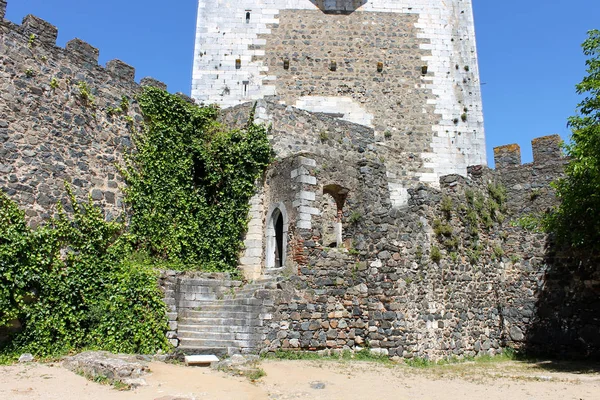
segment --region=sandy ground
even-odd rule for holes
[[[0,399],[49,399],[72,400],[80,399],[125,400],[139,400],[172,399],[182,397],[193,399],[277,400],[292,399],[342,399],[346,400],[393,399],[460,399],[511,400],[528,399],[600,400],[600,373],[598,369],[582,372],[569,366],[557,368],[553,364],[541,365],[510,362],[479,364],[463,364],[422,369],[358,362],[306,361],[264,361],[261,365],[267,375],[254,384],[245,378],[232,376],[205,368],[190,368],[178,365],[150,363],[152,374],[146,377],[148,385],[131,391],[119,391],[109,386],[95,383],[64,369],[58,364],[53,365],[31,364],[0,367]]]

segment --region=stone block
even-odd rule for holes
[[[66,47],[67,51],[69,51],[71,55],[82,60],[89,66],[97,66],[98,62],[99,54],[99,50],[81,39],[76,38],[66,43]]]
[[[141,78],[140,85],[143,86],[149,86],[158,88],[163,90],[167,90],[167,86],[166,84],[151,77],[146,77],[142,79]]]
[[[58,30],[57,27],[42,19],[33,15],[28,15],[24,17],[22,24],[22,30],[27,35],[35,35],[34,46],[36,42],[39,42],[48,45],[55,46],[58,34]]]
[[[539,164],[551,163],[560,160],[562,153],[561,146],[563,141],[559,135],[551,135],[533,139],[532,142],[533,155],[534,163]]]
[[[7,4],[6,0],[0,0],[0,19],[4,19],[6,11]]]
[[[115,76],[123,80],[128,81],[134,81],[135,77],[135,68],[117,59],[109,61],[106,65],[106,69]]]
[[[494,157],[496,169],[500,169],[517,166],[521,166],[521,150],[519,145],[515,144],[506,145],[494,148]]]

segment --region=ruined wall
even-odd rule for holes
[[[267,172],[263,181],[258,184],[259,190],[251,201],[249,229],[245,242],[245,250],[240,260],[241,267],[247,279],[256,279],[266,272],[266,233],[269,216],[276,204],[283,203],[289,220],[288,241],[290,249],[298,246],[296,231],[300,229],[312,230],[314,218],[318,218],[318,205],[321,201],[324,185],[337,184],[349,189],[352,197],[358,190],[358,181],[354,177],[359,167],[357,163],[360,158],[379,159],[380,155],[375,144],[373,129],[318,113],[314,113],[261,100],[256,103],[255,115],[256,121],[270,125],[269,138],[278,159]],[[246,104],[223,110],[221,117],[223,123],[233,127],[240,127],[244,125],[252,109],[252,104]],[[315,177],[315,173],[324,177],[323,181]],[[290,253],[289,257],[293,259],[294,255]]]
[[[408,358],[419,357],[434,359],[452,356],[470,356],[499,353],[507,345],[527,350],[571,352],[580,355],[599,355],[598,330],[597,267],[572,269],[567,260],[554,252],[547,235],[523,227],[522,218],[557,204],[549,183],[561,175],[565,160],[561,157],[556,136],[534,140],[535,162],[527,165],[503,164],[498,150],[498,171],[480,167],[470,167],[468,179],[454,174],[441,179],[441,190],[422,186],[410,192],[410,207],[404,211],[392,208],[386,195],[385,170],[381,163],[365,159],[358,170],[359,192],[355,195],[359,201],[344,211],[343,220],[351,245],[348,249],[327,247],[318,228],[298,232],[304,240],[303,258],[298,258],[298,273],[283,282],[273,294],[275,301],[273,319],[264,322],[269,328],[265,349],[354,349],[367,346],[381,354]],[[322,170],[317,162],[317,181],[321,182]],[[360,218],[351,217],[357,211]]]
[[[376,138],[385,157],[392,202],[397,207],[405,206],[408,200],[407,191],[419,181],[437,185],[440,175],[455,173],[466,175],[466,166],[486,164],[485,142],[473,19],[470,1],[457,0],[449,2],[423,0],[414,2],[374,0],[329,2],[276,0],[266,1],[246,0],[233,2],[202,1],[199,6],[198,25],[192,94],[198,101],[230,107],[251,100],[268,98],[311,111],[325,113],[374,128]]]
[[[117,217],[123,210],[122,197],[119,187],[122,183],[115,167],[131,146],[131,128],[142,120],[134,97],[142,88],[134,81],[135,69],[118,60],[109,61],[105,68],[98,66],[98,49],[78,39],[69,40],[65,49],[56,47],[57,28],[34,16],[28,15],[20,26],[3,19],[0,26],[0,187],[25,210],[30,222],[34,225],[49,217],[55,210],[56,203],[65,198],[64,182],[69,182],[80,199],[87,199],[88,195],[105,209],[109,219]],[[158,81],[146,79],[142,83],[162,86]],[[0,3],[3,15],[7,3]]]

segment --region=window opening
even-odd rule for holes
[[[246,23],[248,24],[250,23],[251,13],[252,12],[248,11],[246,13]]]
[[[342,224],[343,210],[349,190],[336,184],[325,185],[323,189],[322,210],[322,240],[324,246],[333,248],[342,246],[343,240]]]

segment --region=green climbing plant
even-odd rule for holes
[[[153,353],[160,349],[167,350],[168,344],[165,334],[167,330],[166,309],[157,284],[157,276],[151,266],[131,261],[132,241],[123,224],[116,222],[106,222],[100,209],[90,203],[77,203],[71,189],[67,187],[72,211],[69,215],[59,207],[58,216],[37,229],[29,229],[23,212],[4,193],[0,195],[0,329],[13,326],[17,323],[23,327],[19,332],[14,332],[0,353],[17,355],[24,352],[30,352],[39,357],[62,354],[70,350],[88,347],[118,352],[141,353]]]
[[[236,272],[239,253],[242,248],[242,238],[246,230],[250,199],[255,192],[255,183],[272,160],[272,151],[268,140],[266,127],[249,122],[242,130],[228,130],[217,121],[219,110],[215,107],[198,107],[160,89],[148,87],[137,99],[146,120],[144,129],[134,136],[137,151],[130,156],[122,170],[127,186],[125,190],[126,200],[131,212],[130,228],[137,241],[139,249],[158,259],[178,263],[181,269]]]

